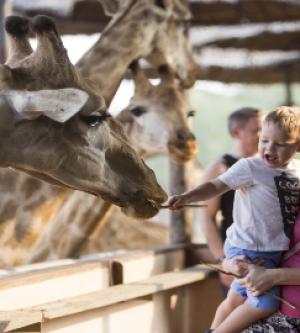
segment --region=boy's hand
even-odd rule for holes
[[[174,210],[178,210],[182,208],[183,208],[184,204],[186,203],[186,199],[185,195],[181,194],[182,195],[177,195],[171,196],[168,202],[168,205],[170,205],[170,209]]]
[[[245,256],[241,255],[239,256],[237,256],[231,259],[224,259],[222,265],[225,270],[230,272],[239,276],[245,276],[248,272],[250,263]]]

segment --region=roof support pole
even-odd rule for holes
[[[190,242],[190,236],[188,230],[189,223],[188,222],[188,217],[186,209],[182,209],[178,211],[171,211],[170,218],[170,242],[174,244],[175,243],[183,243]],[[187,189],[186,173],[186,169],[185,165],[180,165],[175,162],[170,158],[170,191],[171,195],[179,194],[186,191]]]
[[[4,25],[4,6],[5,0],[0,0],[0,63],[4,63],[5,59],[5,42]]]
[[[6,16],[11,15],[11,1],[9,0],[0,0],[0,63],[4,63],[7,55],[7,45],[5,35],[4,24],[4,20]]]

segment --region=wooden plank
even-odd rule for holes
[[[12,275],[0,278],[0,310],[11,310],[18,309],[54,301],[64,298],[72,297],[101,290],[105,288],[109,287],[110,275],[108,267],[102,263],[98,262],[88,262],[86,263],[81,263],[60,267],[54,267],[46,269],[13,274]]]
[[[191,333],[195,333],[195,327],[197,328],[197,332],[204,332],[204,330],[210,327],[217,308],[224,298],[224,295],[220,283],[219,278],[217,276],[185,286],[181,289],[183,293],[181,299],[181,305],[180,310],[182,314],[181,321],[178,325],[183,325],[183,326],[180,332]]]
[[[276,1],[264,0],[238,0],[234,1],[222,0],[190,0],[190,8],[193,15],[192,22],[195,24],[207,25],[224,24],[234,24],[244,22],[261,22],[284,21],[300,20],[300,5],[299,1],[287,0]]]
[[[123,285],[119,285],[108,288],[101,291],[88,294],[63,300],[46,304],[31,308],[35,311],[42,310],[45,320],[48,320],[81,312],[99,308],[149,295],[192,283],[206,278],[211,271],[200,265],[176,272],[170,272],[155,276],[148,279],[135,282]]]
[[[156,312],[156,304],[150,300],[151,301],[141,300],[135,300],[123,303],[122,303],[99,309],[83,312],[66,317],[58,318],[42,323],[42,333],[112,333],[129,332],[150,333],[167,333],[167,331],[159,329],[163,326],[163,319],[161,314]]]
[[[264,0],[238,0],[234,1],[222,0],[189,0],[192,16],[192,24],[210,25],[221,24],[234,24],[244,22],[261,22],[284,21],[293,21],[300,20],[300,5],[299,1],[287,0],[276,1]],[[23,15],[33,16],[37,14],[49,14],[55,17],[73,18],[72,20],[101,22],[108,19],[104,15],[102,7],[97,0],[81,0],[65,1],[65,5],[60,1],[55,1],[50,5],[43,1],[33,1],[13,0],[13,10]]]
[[[4,4],[5,0],[0,0],[0,62],[1,64],[5,62],[6,50],[4,28]]]
[[[300,82],[300,51],[272,52],[249,52],[246,50],[211,48],[206,48],[199,53],[194,55],[199,66],[199,80],[208,80],[219,81],[227,83],[247,83],[266,84],[273,83]],[[156,71],[148,66],[143,65],[146,75],[151,78],[157,77]]]
[[[0,333],[4,332],[8,332],[19,328],[28,326],[42,321],[43,316],[42,315],[42,311],[38,310],[18,310],[14,311],[0,311]]]
[[[251,50],[258,50],[262,51],[275,50],[298,50],[300,42],[300,22],[275,22],[267,24],[243,24],[224,26],[204,26],[192,27],[189,33],[194,52],[198,52],[205,47],[230,48],[241,48]]]
[[[45,268],[37,270],[31,271],[27,271],[19,273],[12,273],[4,277],[0,278],[0,290],[8,289],[28,284],[32,284],[40,282],[59,278],[93,270],[97,270],[102,269],[107,270],[107,266],[103,263],[97,262],[82,262],[80,263],[75,263],[71,265],[55,267]]]
[[[112,260],[112,279],[114,284],[128,283],[145,279],[155,275],[171,271],[183,269],[185,265],[185,244],[177,244],[172,246],[169,245],[157,248],[134,252]]]
[[[41,270],[57,267],[72,265],[79,261],[77,261],[73,259],[59,259],[61,260],[56,260],[45,262],[36,263],[34,264],[17,266],[12,268],[4,269],[0,269],[0,278],[7,276],[10,276],[27,272],[31,272]]]
[[[181,243],[190,243],[189,222],[189,217],[188,213],[186,209],[180,209],[182,210],[175,211],[171,210],[170,215],[170,240],[172,244]],[[170,195],[175,195],[179,193],[187,192],[187,182],[186,168],[184,164],[179,164],[169,157],[169,165],[170,191]]]

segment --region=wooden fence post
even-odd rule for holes
[[[4,6],[5,0],[0,0],[0,63],[4,63],[5,59],[5,43],[4,26]]]
[[[185,243],[190,242],[190,235],[188,229],[189,229],[188,220],[188,216],[186,211],[187,210],[183,209],[178,211],[171,211],[171,215],[170,222],[171,223],[170,230],[170,243]],[[187,185],[185,171],[185,165],[180,165],[170,159],[170,191],[171,195],[178,194],[183,192],[187,190]]]
[[[7,55],[7,44],[5,36],[4,22],[4,18],[9,15],[11,15],[12,11],[11,1],[9,0],[0,0],[0,64],[4,63],[6,59]]]

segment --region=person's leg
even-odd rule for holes
[[[245,329],[252,324],[259,320],[267,317],[273,313],[277,309],[266,309],[254,307],[248,300],[241,305],[235,308],[230,314],[218,327],[213,330],[214,333],[239,333]]]
[[[228,293],[227,297],[219,306],[216,311],[211,327],[213,329],[219,326],[235,308],[241,305],[245,301],[245,297],[243,297],[234,291],[234,290],[230,289]]]

